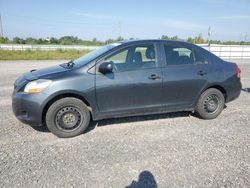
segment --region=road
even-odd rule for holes
[[[188,113],[174,113],[159,115],[137,117],[105,120],[106,121],[93,122],[88,132],[77,137],[69,139],[59,139],[44,128],[35,129],[16,120],[12,113],[11,104],[11,95],[14,81],[21,73],[33,69],[58,64],[58,61],[21,61],[19,62],[0,62],[0,118],[0,187],[123,187],[198,187],[250,187],[250,92],[246,90],[250,87],[250,63],[239,63],[242,70],[242,82],[245,89],[237,100],[229,103],[224,111],[217,119],[205,121],[197,118]]]

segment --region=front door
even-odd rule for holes
[[[115,114],[125,113],[131,114],[135,114],[143,112],[151,111],[155,109],[160,109],[162,105],[162,72],[157,59],[157,45],[153,43],[146,43],[135,45],[124,47],[122,49],[115,52],[103,59],[99,65],[104,62],[111,62],[113,65],[113,72],[104,74],[98,72],[98,67],[97,65],[96,82],[96,93],[97,101],[100,113]]]

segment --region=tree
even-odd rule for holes
[[[58,44],[58,42],[59,42],[57,38],[53,37],[49,38],[49,42],[48,40],[49,44]]]
[[[59,43],[63,45],[67,45],[78,44],[82,43],[83,41],[77,37],[71,36],[63,36],[65,37],[61,37],[59,40]]]
[[[45,40],[41,38],[40,37],[37,41],[37,44],[44,44],[45,42]]]
[[[187,42],[194,44],[195,42],[193,38],[189,37],[187,40]]]
[[[171,36],[170,40],[179,41],[181,40],[177,35],[172,37]]]
[[[163,40],[171,40],[178,41],[182,41],[182,39],[180,39],[177,35],[170,37],[166,35],[162,35],[161,38]]]
[[[25,44],[25,40],[18,37],[14,37],[13,39],[13,43],[16,44]]]
[[[94,46],[98,46],[116,42],[124,40],[123,37],[119,36],[118,38],[114,39],[111,38],[105,41],[100,41],[95,38],[91,40],[83,40],[77,37],[71,36],[64,36],[59,39],[52,37],[46,39],[40,38],[39,39],[30,37],[23,39],[19,37],[16,37],[11,40],[10,40],[6,37],[0,37],[0,43],[2,44],[6,43],[15,44],[53,44],[72,45],[79,45]],[[202,34],[197,35],[199,36],[193,37],[195,38],[190,37],[184,40],[180,38],[176,35],[177,36],[171,36],[163,35],[162,34],[161,39],[166,40],[171,40],[186,41],[190,43],[200,44],[204,43],[208,43],[208,41],[203,39]],[[250,41],[226,41],[214,40],[210,40],[211,43],[214,44],[236,45],[250,45]],[[133,40],[138,38],[130,38],[130,40]]]
[[[205,43],[205,41],[202,36],[202,34],[199,34],[199,35],[195,37],[194,42],[196,44],[201,44]]]
[[[28,44],[36,44],[37,42],[38,41],[34,38],[28,37],[30,38],[26,38],[25,43]]]
[[[8,43],[9,39],[6,37],[0,37],[0,44],[4,44]]]
[[[124,39],[124,38],[120,36],[115,40],[118,41],[123,41]]]
[[[210,40],[210,44],[221,44],[223,43],[219,40]],[[207,39],[207,43],[209,43],[209,41]]]
[[[161,38],[163,40],[169,40],[170,38],[166,35],[162,35]]]
[[[105,41],[105,45],[106,44],[114,43],[116,41],[112,39],[109,39]]]

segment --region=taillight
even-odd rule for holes
[[[237,65],[235,69],[237,78],[239,78],[240,80],[241,76],[241,70]]]

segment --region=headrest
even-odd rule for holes
[[[142,61],[142,56],[140,52],[135,52],[133,58],[133,62],[137,63],[141,63]]]
[[[179,53],[176,51],[172,51],[171,55],[174,59],[175,58],[179,57]]]
[[[155,52],[154,47],[148,47],[146,51],[146,55],[147,59],[155,59]]]

